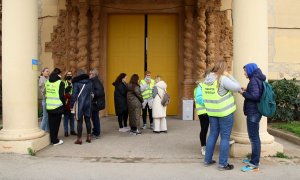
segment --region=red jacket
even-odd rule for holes
[[[66,104],[65,106],[65,110],[70,110],[70,104],[72,97],[69,93],[66,93],[64,96]]]

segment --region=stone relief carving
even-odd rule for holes
[[[52,55],[54,63],[54,66],[59,68],[64,72],[66,69],[65,63],[68,61],[66,55],[66,16],[67,14],[65,10],[60,10],[59,16],[58,18],[58,22],[57,26],[55,26],[52,34],[51,35],[51,43],[47,43],[46,46],[46,50],[52,51]]]
[[[188,80],[192,80],[192,74],[193,62],[192,63],[193,50],[192,52],[193,46],[192,42],[193,40],[193,28],[194,30],[193,23],[193,15],[191,7],[185,7],[185,21],[184,26],[185,24],[184,39],[184,77],[185,81]]]
[[[89,8],[87,3],[79,3],[78,7],[79,9],[79,19],[78,26],[79,32],[77,36],[78,41],[77,44],[78,51],[77,56],[77,68],[80,69],[87,71],[89,70],[89,65],[88,60],[89,62],[88,53],[88,18],[87,14],[88,12],[88,8]]]
[[[231,27],[228,19],[227,18],[227,13],[225,12],[220,12],[216,15],[218,15],[218,21],[216,21],[220,23],[218,24],[219,28],[218,34],[219,44],[219,49],[218,54],[219,58],[225,59],[227,62],[229,66],[229,70],[231,70],[232,63],[233,49],[233,36],[232,27]]]
[[[209,8],[206,13],[207,19],[207,68],[212,69],[213,65],[214,67],[215,59],[215,39],[216,39],[215,32],[215,15],[213,9],[213,7],[209,7]]]
[[[78,13],[77,8],[73,6],[72,9],[70,29],[71,28],[70,34],[69,45],[69,59],[70,71],[72,71],[72,73],[75,73],[77,66],[77,54],[78,50],[77,47],[77,43],[78,25]]]
[[[183,38],[183,62],[184,66],[183,75],[185,84],[189,84],[195,80],[200,80],[207,68],[211,68],[216,60],[220,58],[225,58],[231,66],[232,49],[232,29],[228,20],[226,12],[219,11],[221,5],[220,0],[209,1],[205,0],[197,0],[196,6],[193,1],[185,1],[186,5],[184,9],[185,16]],[[92,1],[100,4],[89,7],[89,1],[78,1],[67,0],[67,7],[68,13],[61,11],[58,18],[58,24],[54,29],[51,43],[46,43],[46,49],[53,52],[54,65],[64,70],[67,68],[74,72],[78,68],[88,70],[91,68],[98,68],[99,70],[104,68],[100,51],[100,37],[103,30],[103,19],[100,23],[101,3],[116,1]],[[91,16],[87,16],[90,7]],[[196,10],[195,17],[193,12]],[[161,1],[157,1],[159,4]]]
[[[198,26],[197,37],[197,44],[196,59],[195,63],[196,71],[196,80],[198,81],[202,80],[206,70],[206,53],[205,55],[206,47],[206,35],[205,33],[206,29],[206,25],[205,6],[205,1],[199,0],[198,0],[197,5],[197,22]]]
[[[99,30],[100,20],[99,22],[100,14],[100,7],[98,6],[94,6],[96,7],[91,7],[92,15],[92,19],[91,36],[91,42],[90,46],[91,52],[91,58],[90,67],[91,69],[95,68],[97,69],[99,68],[100,60],[100,54],[99,50],[100,42],[100,34]]]

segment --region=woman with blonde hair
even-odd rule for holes
[[[154,98],[152,110],[152,113],[154,121],[154,127],[153,131],[154,133],[158,133],[162,132],[167,133],[166,113],[166,106],[162,106],[161,101],[166,91],[167,86],[165,82],[163,80],[162,81],[160,76],[156,76],[155,80],[155,84],[152,93],[153,98]]]
[[[227,61],[221,60],[216,62],[214,67],[210,73],[206,77],[202,86],[203,97],[206,110],[209,117],[210,131],[206,146],[206,150],[204,164],[205,166],[209,166],[217,162],[212,159],[215,146],[217,140],[219,135],[221,136],[220,148],[219,163],[218,170],[231,170],[235,167],[233,165],[228,163],[229,145],[230,137],[233,125],[234,120],[233,115],[236,109],[235,100],[234,102],[233,92],[239,92],[241,88],[240,84],[227,72],[228,68]]]

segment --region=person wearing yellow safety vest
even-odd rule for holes
[[[146,129],[147,127],[147,108],[148,110],[150,122],[150,128],[153,129],[153,125],[152,108],[153,102],[152,91],[154,87],[155,83],[156,82],[152,79],[151,78],[151,72],[149,71],[145,71],[145,78],[140,81],[140,89],[142,93],[143,101],[144,99],[142,106],[142,112],[143,124],[142,129]]]
[[[50,137],[51,142],[54,146],[57,145],[63,144],[63,141],[58,139],[58,134],[62,115],[64,111],[65,102],[64,97],[64,90],[65,92],[64,84],[61,80],[61,70],[57,68],[55,68],[50,75],[50,76],[45,85],[46,93],[46,108],[48,112],[49,119],[49,123]]]
[[[201,147],[201,153],[204,157],[205,156],[206,146],[206,141],[209,124],[209,118],[206,111],[202,94],[202,83],[197,82],[198,85],[197,86],[194,90],[194,95],[196,110],[200,123],[201,130],[199,135],[200,139]]]
[[[64,115],[64,133],[65,137],[69,136],[69,129],[68,124],[70,124],[70,134],[73,135],[77,135],[77,133],[75,131],[74,118],[74,114],[71,113],[70,105],[72,90],[73,89],[72,84],[72,72],[68,70],[64,78],[65,88],[65,99],[66,103]]]
[[[212,158],[216,142],[220,134],[221,139],[220,146],[219,164],[218,170],[231,170],[235,167],[233,165],[228,163],[229,145],[230,137],[233,125],[233,114],[236,110],[236,106],[235,101],[233,96],[233,92],[239,92],[241,88],[240,84],[227,72],[228,66],[226,61],[221,60],[216,62],[214,67],[211,72],[206,77],[202,86],[202,91],[204,102],[205,107],[209,118],[210,127],[210,131],[206,146],[206,151],[204,163],[205,166],[209,166],[217,162],[212,159]]]

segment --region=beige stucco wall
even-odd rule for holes
[[[53,66],[52,53],[50,52],[45,52],[45,43],[51,41],[51,33],[53,32],[53,28],[57,23],[57,18],[59,13],[59,9],[65,9],[65,0],[38,0],[39,8],[39,52],[40,68],[48,67],[51,70],[53,70]]]
[[[277,79],[288,78],[286,79],[296,78],[300,81],[300,15],[300,0],[268,0],[268,32],[269,47],[268,51],[269,71],[269,79]],[[231,12],[227,9],[231,10],[231,6],[232,0],[222,0],[222,10],[227,10],[229,19],[231,19]],[[255,9],[253,9],[253,13],[255,13]]]
[[[269,28],[269,79],[277,79],[288,78],[286,79],[296,78],[300,80],[300,21],[300,0],[268,0]]]

